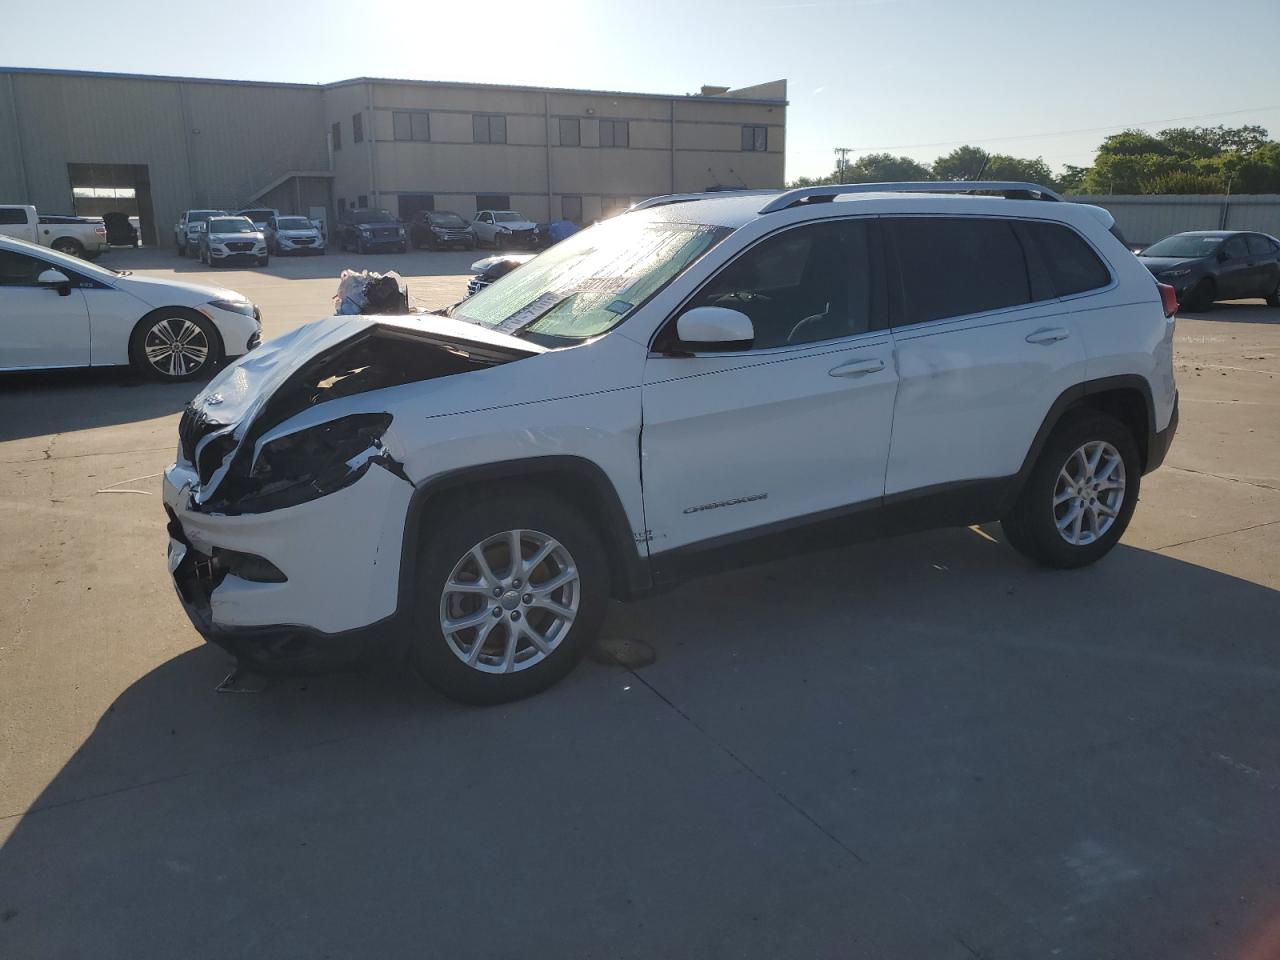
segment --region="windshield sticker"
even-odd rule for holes
[[[619,299],[611,302],[604,308],[609,312],[620,315],[625,314],[633,308],[633,304],[623,300]]]
[[[568,297],[569,293],[558,291],[547,291],[522,308],[509,316],[493,328],[497,332],[513,334],[518,332],[538,319]]]

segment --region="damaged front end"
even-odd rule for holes
[[[221,376],[187,406],[179,426],[182,459],[191,464],[198,478],[190,490],[192,507],[203,512],[230,515],[261,513],[304,503],[350,486],[372,468],[379,467],[409,483],[388,434],[394,418],[391,412],[342,409],[327,419],[313,408],[372,392],[486,368],[533,353],[484,342],[464,342],[440,332],[380,323],[356,323],[356,332],[321,348],[282,377],[278,367],[292,358],[263,356],[272,375],[267,375],[248,359],[223,382]],[[258,394],[252,395],[252,380],[261,379]],[[235,418],[220,416],[224,402]]]

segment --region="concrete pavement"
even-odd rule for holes
[[[275,682],[261,695],[214,694],[228,663],[187,625],[167,580],[157,473],[173,458],[177,413],[194,388],[146,385],[118,372],[20,377],[0,390],[0,957],[592,957],[1269,958],[1280,955],[1280,417],[1280,311],[1241,302],[1178,323],[1182,426],[1165,468],[1148,477],[1123,546],[1094,568],[1063,574],[1032,569],[1001,543],[1000,529],[948,530],[825,552],[700,581],[610,613],[606,634],[651,644],[657,662],[633,672],[588,661],[558,688],[526,702],[485,710],[452,705],[397,671]],[[468,254],[411,254],[400,257],[330,256],[214,275],[263,304],[268,337],[325,312],[341,265],[401,268],[417,301],[436,307],[460,296]],[[194,279],[208,269],[141,251],[137,268]]]

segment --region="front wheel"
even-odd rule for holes
[[[161,309],[144,318],[135,328],[130,340],[130,356],[133,366],[142,373],[154,379],[170,382],[188,380],[211,372],[221,359],[222,349],[220,337],[210,322],[198,313],[182,308]]]
[[[1136,440],[1122,423],[1099,412],[1072,413],[1054,430],[1034,466],[1011,513],[1001,521],[1008,542],[1022,554],[1042,565],[1060,568],[1075,568],[1095,562],[1111,550],[1127,528],[1138,498],[1141,475],[1141,463]]]
[[[1280,307],[1280,282],[1276,286],[1269,295],[1267,295],[1266,300],[1267,304],[1272,307]]]
[[[258,258],[257,265],[261,267],[269,266],[269,255],[267,256],[263,256]]]
[[[1212,279],[1205,278],[1199,281],[1186,296],[1184,302],[1186,309],[1194,311],[1204,311],[1211,308],[1217,296],[1216,285]]]
[[[606,559],[596,534],[580,514],[556,498],[538,492],[470,503],[443,515],[420,550],[415,594],[418,599],[408,656],[425,680],[451,698],[468,703],[495,704],[530,696],[556,683],[574,667],[594,640],[604,614],[609,585]]]

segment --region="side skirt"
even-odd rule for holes
[[[672,585],[699,576],[853,543],[942,527],[963,526],[994,521],[1005,515],[1015,500],[1019,486],[1018,476],[957,482],[897,494],[709,539],[650,556],[655,585]]]

